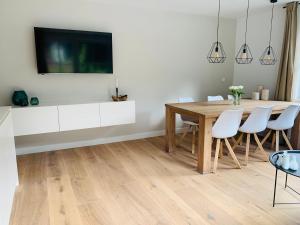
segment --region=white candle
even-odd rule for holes
[[[259,92],[253,92],[252,95],[252,99],[255,100],[259,100],[260,94]]]
[[[264,89],[262,90],[261,99],[267,101],[269,100],[269,89]]]
[[[117,89],[119,85],[118,82],[118,78],[116,78],[116,87]]]

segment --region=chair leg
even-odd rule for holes
[[[233,143],[233,145],[238,145],[238,144],[237,140],[233,137],[231,137],[231,139]]]
[[[271,149],[275,149],[275,143],[276,137],[276,133],[277,132],[273,133],[271,145]]]
[[[186,128],[184,132],[181,136],[179,142],[178,140],[177,146],[180,146],[181,144],[188,132],[191,127],[190,126]]]
[[[233,146],[232,149],[235,149],[240,143],[241,145],[242,139],[244,134],[242,132],[236,141],[235,141]]]
[[[195,148],[196,138],[196,127],[192,127],[192,134],[193,132],[192,136],[193,134],[192,139],[192,154],[196,153],[195,152]]]
[[[269,137],[271,135],[272,131],[271,129],[266,135],[261,142],[261,145],[263,145]],[[258,146],[255,151],[256,151],[260,148]]]
[[[220,151],[219,158],[223,158],[223,143],[221,139],[220,146]]]
[[[241,166],[232,148],[227,138],[225,138],[225,143],[228,149],[231,156],[239,169],[241,169]]]
[[[276,130],[276,152],[280,151],[279,150],[279,130]]]
[[[265,143],[271,134],[272,132],[272,130],[269,130],[269,131],[266,135],[261,142],[262,145]]]
[[[247,134],[246,147],[245,162],[246,167],[248,163],[249,152],[250,144],[250,134],[249,133]]]
[[[244,133],[241,133],[241,135],[238,141],[238,144],[242,145],[243,141],[243,139]]]
[[[282,134],[290,150],[294,150],[293,149],[289,140],[288,139],[288,138],[283,130],[282,129]]]
[[[259,140],[259,139],[256,133],[254,133],[254,137],[257,144],[259,148],[265,157],[265,161],[268,161],[268,155],[264,149],[260,141]]]
[[[221,140],[219,139],[217,139],[215,154],[214,160],[213,173],[216,173],[218,161],[219,152],[220,148],[220,144]]]

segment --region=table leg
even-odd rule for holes
[[[283,205],[296,204],[300,204],[300,202],[296,202],[288,203],[289,202],[281,203],[276,203],[276,195],[277,179],[277,174],[278,170],[276,167],[275,180],[274,190],[273,203],[273,208],[276,205],[281,205],[279,204]],[[300,193],[291,187],[287,184],[288,180],[288,175],[286,172],[285,182],[285,186],[283,187],[288,188],[292,191],[299,195],[300,195]]]
[[[285,186],[286,189],[287,187],[288,174],[286,173]]]
[[[203,174],[212,172],[211,171],[211,154],[212,136],[211,134],[212,130],[212,126],[213,120],[209,118],[205,118],[204,116],[200,116],[199,119],[199,129],[198,136],[199,134],[198,143],[198,161],[197,170],[201,173]]]
[[[292,129],[291,138],[291,142],[293,149],[300,149],[300,115],[299,113],[295,121],[294,126]]]
[[[169,108],[167,106],[166,109],[166,116],[165,121],[166,119],[165,132],[166,146],[166,151],[169,152],[170,152],[174,151],[175,147],[175,124],[176,126],[175,117],[175,112]]]
[[[277,175],[278,171],[276,167],[275,180],[274,188],[273,203],[273,208],[275,206],[276,194],[277,180]]]

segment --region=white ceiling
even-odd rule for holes
[[[159,10],[179,12],[198,14],[215,16],[217,12],[218,6],[218,0],[89,0],[87,1],[97,2],[116,5],[123,6],[128,6],[140,8],[154,9]],[[221,16],[226,17],[235,18],[244,15],[247,5],[247,0],[221,0]],[[270,7],[270,0],[250,0],[250,11],[254,11]],[[277,5],[283,5],[288,2],[292,2],[294,0],[278,0]]]

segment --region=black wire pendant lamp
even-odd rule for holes
[[[276,1],[278,0],[271,0],[269,1],[273,4],[272,9],[271,23],[270,32],[269,42],[268,46],[264,51],[262,55],[259,60],[262,66],[263,65],[275,65],[276,61],[277,61],[276,58],[275,53],[271,45],[272,32],[272,28],[274,12],[274,3],[278,2]]]
[[[219,1],[218,16],[217,33],[217,41],[213,43],[208,55],[207,58],[210,64],[211,63],[224,63],[226,59],[226,55],[222,44],[223,43],[219,42],[219,29],[220,11],[220,0]]]
[[[238,64],[249,64],[251,63],[253,59],[251,51],[247,43],[247,35],[248,23],[249,5],[249,0],[248,1],[247,11],[246,20],[245,38],[245,42],[244,43],[239,50],[237,54],[235,59]]]

